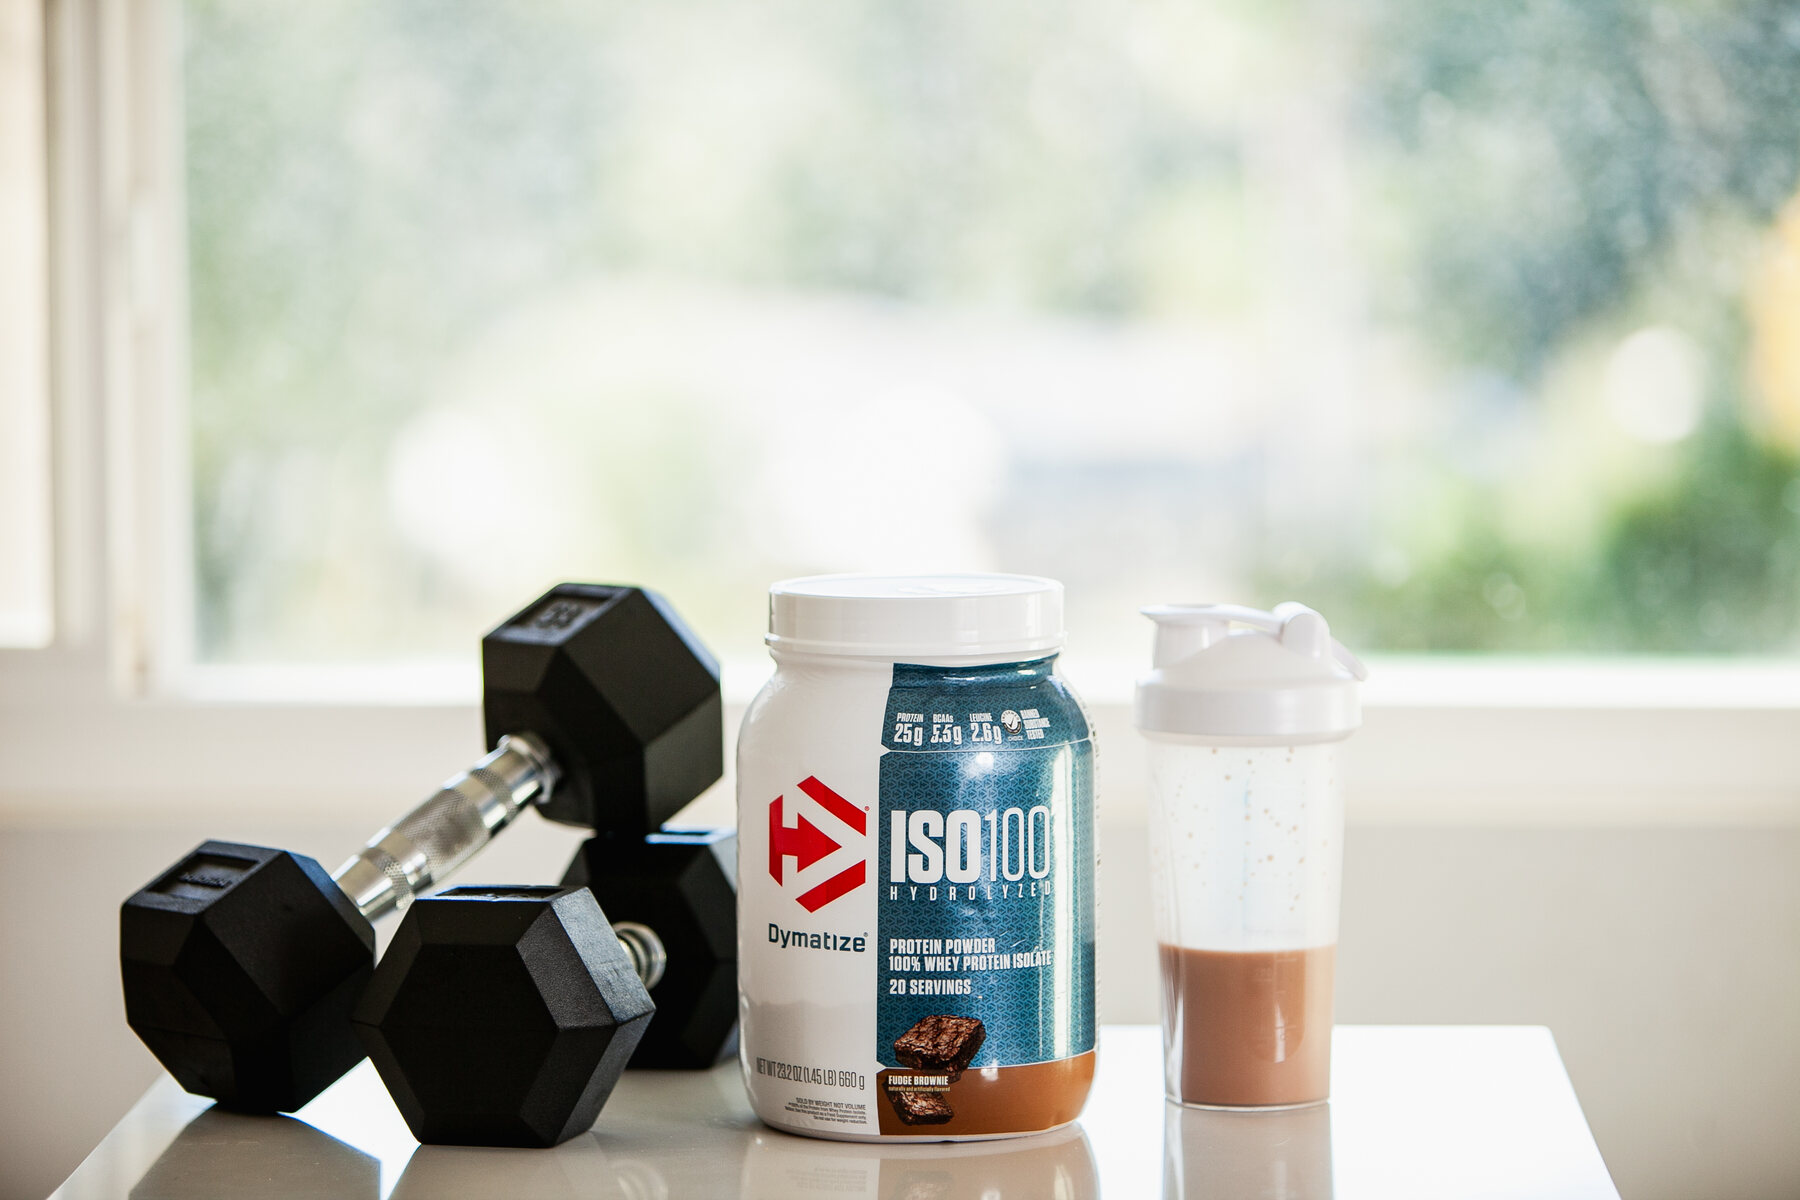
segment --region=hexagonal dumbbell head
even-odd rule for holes
[[[589,890],[548,887],[460,887],[417,901],[409,910],[352,1017],[377,1069],[416,1138],[427,1143],[527,1146],[553,1146],[592,1126],[656,1009]]]
[[[599,836],[585,841],[564,876],[563,886],[589,886],[612,922],[634,922],[651,928],[663,944],[668,960],[662,977],[649,991],[657,1006],[657,1018],[640,1043],[630,1065],[647,1068],[706,1068],[726,1059],[737,1050],[736,903],[736,836],[728,830],[664,831],[639,840]]]
[[[121,968],[127,1021],[187,1091],[214,1097],[226,1108],[264,1113],[298,1109],[362,1059],[364,1051],[349,1024],[349,1014],[374,968],[374,930],[316,861],[286,851],[210,840],[124,903],[121,910]]]
[[[723,774],[722,706],[716,661],[660,596],[638,588],[563,583],[490,633],[483,641],[484,715],[490,746],[509,733],[534,732],[548,743],[563,776],[540,812],[553,820],[638,837],[654,831]]]

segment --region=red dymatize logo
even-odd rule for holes
[[[782,796],[778,796],[768,805],[769,873],[778,884],[784,884],[784,859],[793,858],[795,879],[812,866],[846,847],[810,822],[804,814],[796,813],[796,825],[785,824]],[[798,784],[799,790],[832,818],[860,838],[867,837],[867,813],[811,776]],[[864,884],[866,880],[866,851],[857,860],[797,896],[798,903],[812,913]]]

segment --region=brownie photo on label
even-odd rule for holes
[[[941,1124],[950,1121],[955,1114],[941,1090],[897,1090],[889,1089],[887,1094],[896,1114],[903,1123],[908,1125]]]
[[[947,1074],[950,1081],[955,1082],[969,1065],[985,1039],[985,1029],[980,1019],[947,1015],[931,1015],[921,1019],[895,1041],[893,1049],[899,1063],[916,1070]]]

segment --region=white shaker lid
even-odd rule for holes
[[[824,575],[784,580],[771,585],[767,643],[774,650],[906,660],[924,658],[1036,657],[1056,652],[1063,645],[1063,587],[1053,579],[1022,575],[972,573],[910,576],[858,575]]]
[[[1140,610],[1156,623],[1152,671],[1138,681],[1135,700],[1135,723],[1142,732],[1275,742],[1337,741],[1355,731],[1361,722],[1358,682],[1366,678],[1366,667],[1331,636],[1324,617],[1300,603],[1287,602],[1268,612],[1235,605],[1206,604],[1154,606]]]

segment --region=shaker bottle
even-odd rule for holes
[[[1136,687],[1135,721],[1148,743],[1151,882],[1162,979],[1165,1085],[1168,1098],[1191,1106],[1245,1108],[1315,1104],[1328,1098],[1333,981],[1341,889],[1343,787],[1337,746],[1361,725],[1358,683],[1367,675],[1361,663],[1331,637],[1325,619],[1302,604],[1284,603],[1270,612],[1230,605],[1172,605],[1143,609],[1156,624],[1152,671]]]

